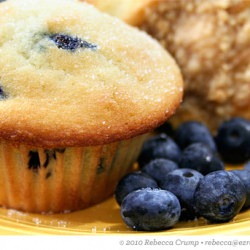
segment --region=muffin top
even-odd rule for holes
[[[183,93],[182,78],[178,67],[170,55],[154,40],[143,32],[129,26],[116,18],[100,12],[91,5],[72,0],[8,0],[0,4],[0,138],[18,143],[22,143],[41,147],[84,146],[97,145],[130,138],[149,131],[160,125],[172,115],[181,102]]]

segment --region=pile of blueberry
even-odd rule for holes
[[[115,191],[115,198],[120,206],[121,215],[123,220],[127,225],[135,230],[148,231],[164,230],[172,227],[180,220],[191,220],[202,217],[213,223],[229,222],[240,212],[250,207],[250,121],[242,118],[234,118],[222,123],[214,137],[205,125],[196,121],[189,121],[182,124],[175,130],[167,123],[155,134],[147,140],[144,144],[138,160],[139,169],[123,177],[119,182]],[[236,170],[225,170],[225,164],[240,165],[244,167]]]

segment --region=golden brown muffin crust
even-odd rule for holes
[[[129,26],[117,19],[101,13],[88,4],[65,0],[61,1],[24,0],[24,1],[11,0],[0,4],[0,85],[5,96],[0,103],[0,137],[14,142],[44,147],[84,146],[102,144],[125,139],[150,131],[161,124],[173,114],[181,101],[183,92],[182,87],[182,78],[178,67],[172,57],[155,41],[143,32]],[[73,51],[58,48],[50,38],[53,34],[66,34],[72,37],[79,37],[95,46],[95,49],[87,48],[79,48]]]

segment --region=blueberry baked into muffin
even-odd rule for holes
[[[0,206],[31,212],[58,212],[79,210],[101,201],[112,194],[119,179],[130,170],[133,163],[136,159],[147,133],[163,123],[174,114],[182,99],[183,91],[182,77],[179,69],[173,58],[154,40],[145,33],[129,26],[118,19],[99,12],[91,5],[72,0],[10,0],[1,2],[0,7],[0,136]]]
[[[148,0],[144,1],[138,0],[87,0],[103,11],[107,12],[124,20],[130,24],[134,25],[145,31],[159,41],[171,54],[176,60],[182,71],[184,80],[185,90],[185,94],[183,103],[176,114],[171,121],[173,124],[178,125],[187,120],[198,120],[207,124],[211,130],[215,131],[219,124],[225,120],[238,116],[250,119],[250,48],[250,0],[204,0],[200,1],[196,0]]]

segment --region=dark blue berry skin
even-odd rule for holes
[[[180,168],[190,168],[195,170],[205,175],[211,172],[219,170],[224,170],[225,168],[224,164],[220,158],[215,155],[207,145],[202,143],[193,143],[184,149],[180,158],[179,165]]]
[[[143,188],[148,188],[146,187],[153,188],[158,188],[158,186],[157,182],[148,175],[145,173],[140,172],[142,171],[135,171],[137,172],[133,172],[126,175],[119,181],[114,192],[115,198],[118,204],[121,205],[121,204],[123,200],[130,192]]]
[[[149,162],[157,158],[163,158],[171,160],[177,163],[181,154],[181,151],[177,144],[167,135],[163,133],[161,133],[150,138],[145,142],[143,146],[140,154],[138,160],[139,166],[142,167]]]
[[[6,99],[7,97],[6,93],[4,92],[1,86],[0,87],[0,100]]]
[[[233,118],[229,120],[222,123],[217,132],[215,139],[219,153],[225,162],[235,164],[241,164],[245,162],[250,159],[250,121],[242,118]]]
[[[246,170],[249,170],[250,172],[250,159],[244,166],[245,171]]]
[[[79,48],[85,48],[95,50],[97,49],[97,46],[88,42],[77,37],[73,37],[69,35],[65,34],[63,34],[57,33],[59,34],[54,34],[50,36],[50,39],[55,43],[58,48],[66,50],[72,51],[72,52]]]
[[[124,199],[121,205],[121,214],[122,218],[127,225],[131,228],[138,231],[155,231],[164,230],[174,226],[178,221],[180,216],[181,210],[180,204],[176,196],[170,192],[166,191],[166,190],[145,188],[135,191],[127,195]]]
[[[165,181],[161,187],[162,189],[167,190],[173,193],[179,200],[183,211],[185,211],[181,217],[182,220],[193,219],[194,219],[195,215],[195,212],[193,208],[194,206],[194,194],[197,187],[199,183],[203,178],[204,177],[202,174],[195,170],[186,168],[186,169],[182,168],[184,169],[179,169],[171,171],[165,178]]]
[[[242,169],[244,170],[233,170],[229,171],[237,175],[240,179],[244,185],[246,189],[246,200],[242,209],[248,209],[250,206],[250,171],[246,170]]]
[[[151,161],[142,168],[141,171],[149,175],[154,179],[156,180],[159,186],[163,183],[165,178],[169,172],[173,170],[178,169],[178,166],[176,162],[166,159],[159,158]]]
[[[199,122],[195,121],[188,121],[183,123],[176,129],[174,137],[176,142],[182,150],[191,144],[199,142],[201,142],[208,145],[213,152],[217,152],[217,147],[212,135],[207,127],[203,124]]]
[[[166,122],[156,129],[156,132],[159,133],[164,133],[171,137],[173,137],[175,132],[174,128],[173,128],[172,124],[167,121],[168,122]]]
[[[203,178],[198,185],[194,195],[194,200],[195,208],[199,214],[208,220],[212,222],[225,222],[229,221],[235,217],[239,213],[243,206],[245,202],[246,196],[246,189],[241,181],[238,176],[228,171],[222,171],[217,171],[210,173]]]

